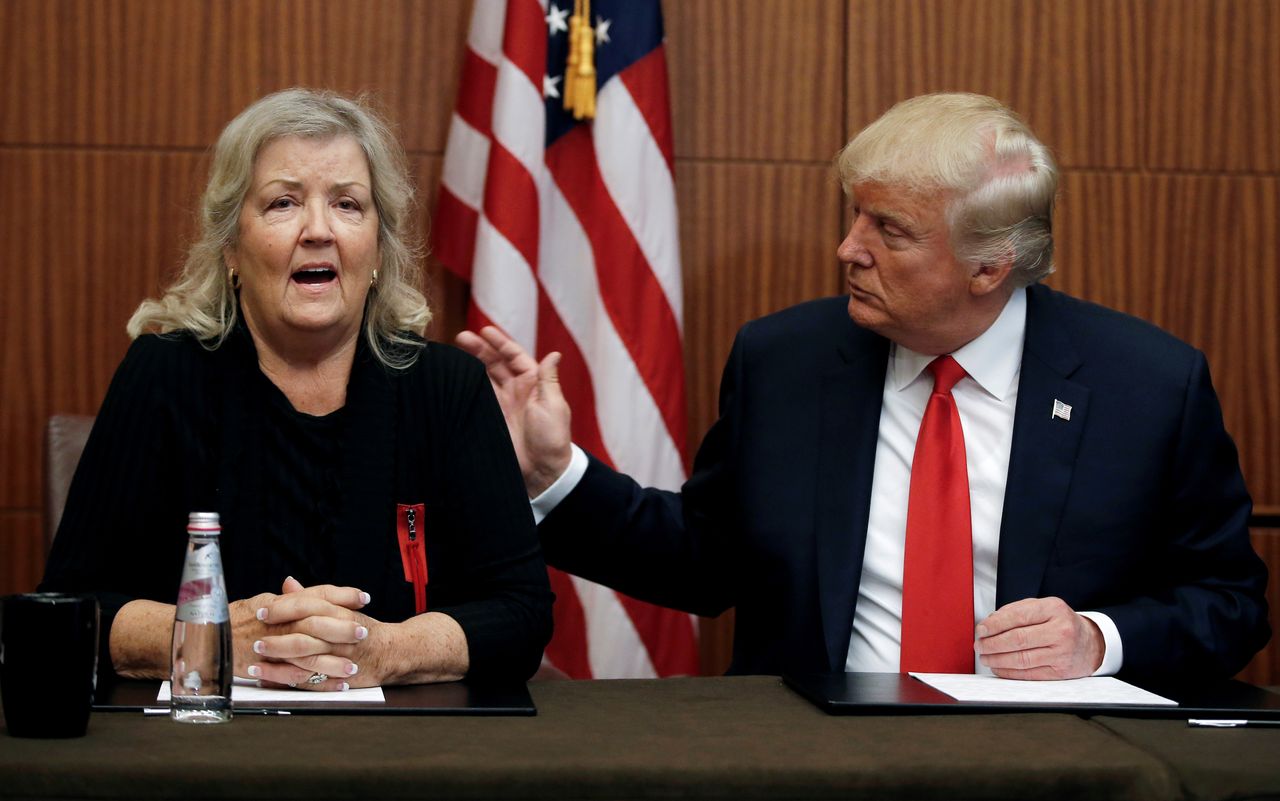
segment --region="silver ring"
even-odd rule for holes
[[[330,678],[327,674],[316,672],[311,675],[306,681],[307,684],[314,686],[322,684]]]

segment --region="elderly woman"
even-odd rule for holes
[[[412,194],[403,153],[384,123],[362,104],[333,94],[294,89],[264,97],[231,121],[217,143],[202,205],[201,232],[176,283],[160,299],[143,302],[127,325],[134,342],[114,377],[75,477],[42,587],[96,593],[103,604],[102,662],[124,677],[167,677],[175,598],[184,557],[186,515],[193,510],[218,510],[223,523],[222,552],[233,626],[235,673],[268,683],[324,689],[475,678],[525,679],[536,669],[551,630],[551,595],[520,473],[503,419],[481,363],[459,351],[420,338],[429,318],[413,244],[408,235]]]

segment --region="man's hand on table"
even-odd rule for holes
[[[1033,680],[1052,680],[1078,678],[1092,675],[1102,663],[1105,652],[1104,636],[1094,622],[1078,614],[1058,597],[1026,599],[1006,604],[977,625],[975,647],[982,664],[990,668],[996,676],[1003,678]]]

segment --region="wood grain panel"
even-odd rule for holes
[[[1269,507],[1280,503],[1280,338],[1275,333],[1280,314],[1280,225],[1280,181],[1274,178],[1076,173],[1066,174],[1057,217],[1058,271],[1051,283],[1070,293],[1152,321],[1206,352],[1227,425],[1240,449],[1242,467],[1256,504]]]
[[[225,124],[247,104],[269,92],[297,84],[371,95],[397,123],[409,149],[442,151],[470,13],[467,0],[385,0],[356,4],[310,2],[208,3],[201,0],[105,0],[101,2],[18,0],[0,5],[0,60],[6,80],[0,84],[0,102],[7,111],[0,119],[0,141],[12,143],[208,147]]]
[[[1068,171],[1063,174],[1055,214],[1055,272],[1047,283],[1063,291],[1148,320],[1155,320],[1158,299],[1167,295],[1167,265],[1153,263],[1149,256],[1150,244],[1145,238],[1149,229],[1151,179],[1137,174]]]
[[[694,3],[669,1],[664,3],[676,154],[684,157],[828,161],[845,140],[841,117],[843,4],[835,0],[807,0],[799,4],[785,0],[756,0],[746,3],[729,0],[702,0]]]
[[[43,573],[45,559],[44,542],[41,515],[37,512],[16,512],[0,511],[0,595],[34,591]]]
[[[941,91],[971,91],[998,97],[1023,115],[1064,165],[1137,167],[1141,156],[1145,63],[1135,0],[1085,0],[1068,4],[1044,0],[858,0],[851,4],[848,25],[848,130],[851,135],[899,101],[922,93]]]
[[[1231,323],[1221,325],[1210,335],[1215,342],[1224,337],[1241,349],[1228,367],[1231,383],[1225,386],[1216,372],[1214,381],[1223,397],[1224,415],[1240,449],[1245,474],[1256,507],[1280,514],[1280,178],[1227,178],[1240,192],[1237,238],[1238,257],[1226,263],[1227,280],[1239,284],[1225,313]],[[1279,565],[1272,563],[1273,586],[1280,581]],[[1280,684],[1280,674],[1275,674],[1274,684]],[[1273,614],[1280,614],[1280,609],[1273,605]]]
[[[50,309],[55,310],[49,325],[49,407],[46,412],[96,413],[108,383],[129,343],[124,324],[143,298],[157,295],[181,266],[185,244],[195,233],[195,212],[207,169],[204,156],[192,153],[166,153],[79,151],[29,152],[40,177],[39,216],[22,236],[38,239],[49,256],[41,268],[48,276]],[[76,222],[73,236],[49,221],[58,219]]]
[[[1146,139],[1146,162],[1149,167],[1169,169],[1256,171],[1280,170],[1280,7],[1272,0],[1168,0],[1143,7],[1151,44],[1150,89],[1150,125]]]
[[[271,91],[298,85],[331,89],[350,94],[369,93],[392,120],[407,150],[438,152],[443,150],[469,24],[470,4],[465,0],[376,0],[358,3],[329,3],[265,0],[245,5],[237,16],[237,33],[231,38],[231,62],[236,65],[236,109]]]
[[[0,57],[6,79],[0,83],[0,102],[7,111],[0,119],[0,141],[27,143],[206,146],[232,114],[227,73],[227,44],[238,16],[234,5],[183,0],[174,3],[154,0],[106,0],[99,2],[17,0],[0,5]]]
[[[1275,179],[1159,175],[1148,178],[1149,216],[1145,238],[1151,245],[1149,271],[1161,275],[1153,321],[1206,352],[1227,424],[1241,451],[1241,464],[1256,504],[1280,504],[1280,338],[1276,334],[1280,311],[1280,284],[1276,273],[1280,258],[1280,229],[1275,225],[1280,211],[1280,183]]]
[[[1280,529],[1253,529],[1251,533],[1251,540],[1256,551],[1267,565],[1269,573],[1267,596],[1272,637],[1268,644],[1246,667],[1238,676],[1242,680],[1265,686],[1280,686]]]
[[[841,274],[834,253],[840,239],[841,194],[828,166],[684,163],[676,169],[684,285],[685,320],[684,324],[690,443],[698,443],[715,418],[720,375],[737,329],[748,320],[795,303],[840,292]]]
[[[39,469],[41,463],[40,426],[47,409],[47,386],[44,377],[49,358],[48,327],[50,312],[47,299],[46,268],[50,257],[48,238],[34,234],[47,226],[52,233],[55,220],[62,220],[61,236],[67,236],[65,226],[74,222],[64,215],[47,216],[38,199],[44,197],[41,173],[26,155],[0,151],[0,198],[4,198],[4,213],[0,213],[0,240],[6,244],[7,263],[4,268],[4,289],[0,294],[0,414],[0,508],[38,508],[41,496]]]

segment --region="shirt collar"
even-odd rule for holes
[[[994,323],[979,336],[951,354],[969,376],[985,391],[1002,402],[1013,390],[1020,368],[1026,324],[1026,289],[1020,288],[1014,291]],[[894,390],[901,391],[916,380],[936,356],[921,354],[895,343],[891,346],[889,379]]]

